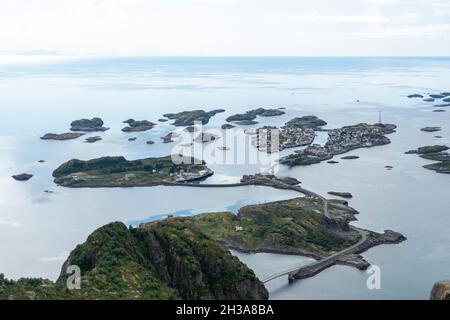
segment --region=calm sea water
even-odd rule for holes
[[[133,135],[139,139],[131,143],[127,140],[130,135],[121,132],[122,121],[131,117],[156,121],[165,113],[185,110],[225,108],[227,112],[213,117],[208,127],[219,127],[227,116],[256,107],[285,107],[287,114],[281,117],[260,119],[260,125],[281,125],[294,116],[314,114],[326,120],[329,128],[363,122],[376,122],[381,109],[383,121],[398,124],[398,132],[390,136],[391,145],[351,152],[362,158],[333,165],[327,163],[290,169],[282,166],[280,174],[299,178],[305,187],[322,194],[332,190],[353,192],[354,197],[349,204],[361,212],[355,225],[377,231],[392,229],[404,233],[409,240],[399,245],[377,247],[363,254],[366,259],[381,268],[381,290],[368,290],[366,286],[367,274],[348,267],[335,266],[313,278],[287,285],[287,279],[279,279],[268,285],[272,299],[363,299],[426,299],[435,280],[450,279],[450,197],[450,177],[425,170],[421,166],[429,162],[412,155],[404,155],[404,151],[428,144],[450,144],[450,112],[432,113],[432,104],[406,98],[407,94],[450,91],[450,59],[443,58],[141,58],[62,59],[52,62],[0,64],[0,271],[10,278],[40,276],[55,279],[68,252],[102,224],[119,220],[131,225],[172,214],[186,215],[219,210],[237,210],[244,205],[291,198],[299,194],[260,187],[244,187],[233,189],[196,189],[159,187],[103,190],[75,190],[59,188],[52,183],[51,172],[61,163],[73,158],[87,159],[107,155],[123,155],[131,159],[169,154],[172,146],[162,144],[159,138],[174,129],[167,122],[148,132]],[[111,130],[100,134],[104,140],[94,144],[86,144],[79,140],[60,142],[42,141],[38,138],[46,132],[66,132],[72,119],[100,116]],[[264,254],[250,255],[235,253],[261,277],[312,261],[307,258]],[[255,166],[211,165],[216,174],[208,180],[212,183],[235,181],[244,173],[255,173]],[[36,176],[26,183],[15,182],[10,175],[28,171]],[[442,139],[434,138],[438,134],[419,132],[423,126],[442,126]],[[157,142],[152,147],[144,144],[149,138]],[[386,165],[395,166],[392,171],[385,170]]]

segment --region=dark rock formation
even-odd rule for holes
[[[175,120],[173,124],[175,126],[191,126],[195,124],[195,122],[201,122],[202,124],[206,124],[209,122],[210,118],[214,116],[218,113],[226,112],[224,109],[217,109],[207,112],[203,110],[185,111],[178,113],[168,113],[163,116],[171,120]]]
[[[27,181],[33,177],[33,175],[32,174],[22,173],[23,174],[14,175],[11,177],[17,181]]]
[[[73,121],[71,124],[71,131],[93,132],[100,131],[105,131],[109,130],[109,128],[103,127],[104,123],[102,119],[98,118],[94,118],[90,120],[88,119],[84,119]]]
[[[92,136],[94,137],[89,137],[85,139],[85,142],[88,143],[94,143],[98,141],[102,140],[102,138],[98,136]]]
[[[358,159],[361,157],[353,155],[351,155],[347,156],[341,157],[341,159],[346,160],[351,160]]]
[[[332,191],[328,192],[328,194],[341,197],[344,198],[349,199],[353,197],[351,193],[347,192],[337,192]]]
[[[258,121],[250,120],[244,120],[235,122],[237,125],[253,125],[258,124]]]
[[[55,140],[59,141],[75,139],[80,137],[84,135],[86,133],[81,133],[70,132],[66,133],[58,134],[52,133],[48,133],[41,137],[40,139],[45,140]]]
[[[227,122],[248,121],[250,121],[255,120],[257,116],[267,117],[278,116],[285,114],[285,112],[279,109],[271,109],[257,108],[259,109],[250,110],[243,114],[236,114],[231,116],[226,119]]]
[[[421,128],[420,130],[426,132],[434,132],[441,131],[441,127],[423,127],[425,128]]]
[[[424,96],[420,94],[412,94],[407,96],[409,97],[407,98],[424,98]]]
[[[327,124],[328,123],[321,119],[320,120],[317,116],[311,115],[308,116],[298,117],[291,120],[285,124],[286,127],[291,128],[317,128],[323,126]]]
[[[170,143],[174,142],[173,139],[174,138],[178,137],[180,135],[174,132],[170,132],[172,133],[169,133],[163,137],[160,138],[163,140],[163,143]]]
[[[156,124],[153,123],[147,120],[137,121],[133,119],[129,119],[129,120],[123,122],[129,124],[129,126],[122,129],[123,132],[141,132],[151,130]]]
[[[231,124],[225,123],[227,124],[224,124],[220,127],[224,130],[226,130],[234,128],[235,126]]]

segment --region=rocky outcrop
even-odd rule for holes
[[[253,125],[258,124],[258,121],[250,120],[244,120],[235,122],[237,125],[245,125],[243,126],[249,125]]]
[[[432,289],[430,296],[430,300],[450,300],[450,281],[440,281],[435,283]]]
[[[450,150],[450,148],[444,145],[433,145],[420,147],[418,149],[405,152],[407,154],[418,154],[421,158],[434,161],[438,161],[438,162],[422,166],[426,169],[432,170],[438,173],[446,174],[450,174],[450,154],[444,151]]]
[[[30,180],[33,176],[32,174],[22,173],[23,174],[14,175],[11,177],[17,181],[26,181]]]
[[[170,143],[174,142],[173,138],[175,138],[179,137],[179,134],[174,132],[172,132],[162,137],[161,138],[166,145],[166,143]]]
[[[128,124],[129,126],[122,129],[123,132],[141,132],[151,130],[156,124],[146,120],[137,121],[133,119],[129,119],[129,120],[123,122]]]
[[[102,140],[103,139],[99,136],[92,136],[94,137],[89,137],[85,139],[85,142],[88,143],[94,143]]]
[[[441,131],[441,127],[426,127],[419,129],[424,132],[434,132]]]
[[[349,199],[353,197],[351,193],[347,192],[337,192],[332,191],[328,192],[328,194],[341,197],[344,198]]]
[[[233,128],[236,126],[227,123],[225,124],[224,124],[220,127],[224,130],[228,130]]]
[[[420,94],[412,94],[407,96],[409,97],[407,98],[424,98],[424,96]]]
[[[87,119],[76,120],[71,123],[71,131],[91,132],[102,131],[106,131],[110,129],[105,127],[104,128],[104,123],[102,119],[98,118],[92,118],[91,120]]]
[[[163,116],[171,120],[175,120],[173,124],[175,126],[191,126],[195,124],[195,122],[201,122],[202,124],[206,124],[209,122],[210,118],[214,116],[219,113],[225,112],[225,109],[217,109],[207,112],[203,110],[184,111],[177,113],[168,113]]]
[[[40,139],[45,140],[55,140],[57,141],[70,140],[78,138],[84,135],[84,133],[81,133],[70,132],[66,133],[58,134],[52,133],[48,133],[41,137]]]
[[[258,108],[245,112],[247,113],[241,114],[236,114],[231,116],[226,119],[227,122],[240,122],[244,121],[246,122],[255,120],[257,116],[267,117],[278,116],[285,114],[285,112],[279,109],[272,109]]]
[[[324,120],[320,119],[317,116],[311,115],[307,116],[306,116],[294,118],[285,124],[285,127],[290,128],[317,128],[328,124]]]

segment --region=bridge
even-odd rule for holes
[[[358,232],[361,236],[360,240],[355,244],[340,251],[324,258],[307,265],[283,271],[279,273],[269,276],[262,280],[263,283],[267,283],[271,281],[284,276],[288,276],[290,281],[297,279],[303,279],[314,276],[322,271],[327,268],[335,264],[339,258],[345,255],[353,253],[360,246],[365,242],[366,242],[368,233],[364,230],[355,227],[351,227],[353,230]]]

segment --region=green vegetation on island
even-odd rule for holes
[[[175,126],[191,126],[195,124],[195,122],[201,122],[202,124],[206,124],[209,122],[210,118],[214,116],[218,113],[226,112],[224,109],[216,109],[211,111],[207,112],[203,110],[185,111],[177,113],[172,113],[164,114],[164,118],[165,117],[171,120],[175,120],[173,124]]]
[[[199,180],[208,177],[214,173],[206,167],[205,163],[190,157],[182,157],[178,156],[175,164],[171,156],[158,158],[151,158],[131,161],[127,160],[123,157],[104,157],[86,161],[75,159],[69,161],[63,164],[53,172],[56,184],[66,187],[126,187],[159,185],[171,182],[183,182]]]
[[[279,116],[285,114],[285,112],[280,110],[281,109],[272,109],[259,108],[252,110],[245,112],[247,113],[240,114],[236,114],[231,116],[226,119],[227,122],[240,122],[240,124],[249,124],[253,123],[252,121],[256,119],[258,115],[259,116],[266,117]]]
[[[146,120],[137,121],[133,119],[130,119],[123,122],[128,124],[129,125],[121,130],[124,132],[141,132],[151,130],[156,124]]]
[[[347,222],[352,219],[356,211],[348,207],[338,206],[346,218],[338,219],[327,218],[323,213],[323,202],[319,199],[301,198],[244,207],[240,209],[238,215],[228,212],[203,214],[192,218],[182,218],[187,223],[192,223],[214,239],[231,248],[246,252],[272,252],[298,254],[317,256],[326,255],[334,251],[338,251],[358,241],[359,235],[348,228]],[[330,206],[333,211],[333,205]]]

